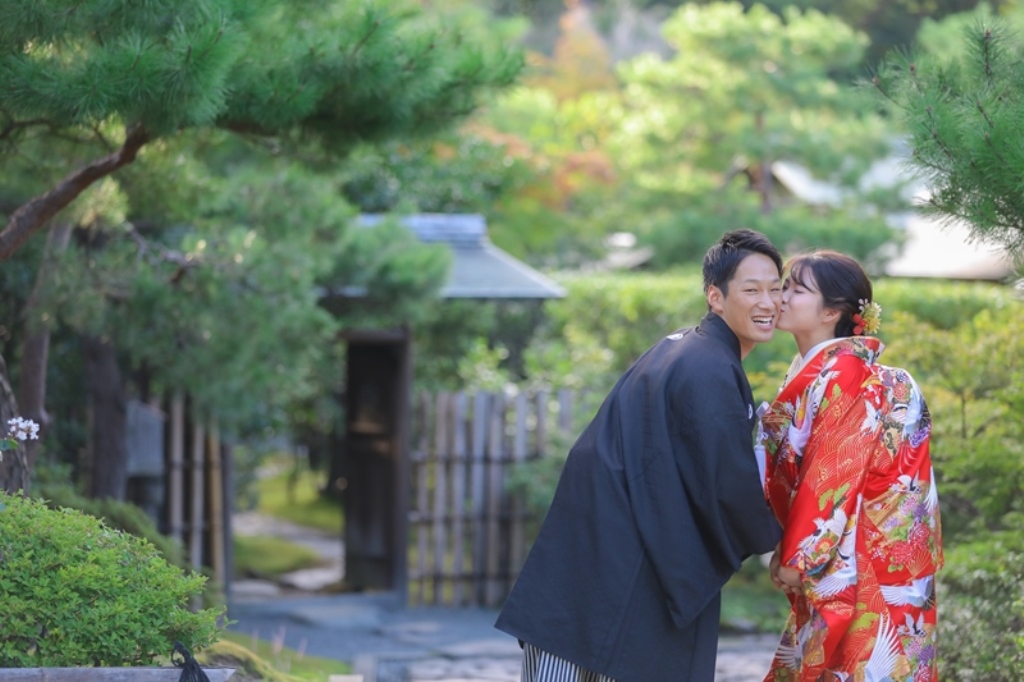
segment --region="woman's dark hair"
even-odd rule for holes
[[[786,265],[791,280],[806,288],[815,289],[821,293],[824,307],[840,311],[841,316],[836,325],[834,333],[836,337],[853,336],[856,324],[853,320],[853,315],[860,312],[860,300],[871,301],[873,294],[871,281],[859,263],[854,259],[844,254],[829,250],[818,250],[796,255]],[[816,286],[810,288],[808,279],[812,279]]]
[[[705,294],[711,286],[717,286],[727,297],[728,293],[728,283],[732,280],[739,265],[746,257],[755,253],[767,256],[775,263],[781,277],[783,266],[782,259],[778,251],[766,236],[753,230],[742,228],[725,233],[718,242],[707,251],[703,261],[703,283]]]

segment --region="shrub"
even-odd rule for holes
[[[33,481],[33,495],[42,499],[52,509],[68,508],[74,509],[98,518],[111,527],[144,539],[153,544],[159,552],[170,564],[186,569],[187,563],[181,543],[172,537],[160,533],[152,519],[139,507],[127,502],[107,498],[103,499],[89,498],[77,493],[68,483],[38,485]]]
[[[150,542],[111,528],[98,519],[71,509],[50,509],[41,501],[0,493],[0,616],[0,667],[32,667],[115,666],[154,664],[154,657],[169,655],[175,640],[194,650],[210,645],[217,638],[217,621],[224,609],[207,609],[194,613],[188,610],[189,601],[202,593],[205,578],[169,565]]]
[[[940,575],[939,588],[939,668],[944,678],[967,682],[1019,682],[1024,676],[1024,553],[1008,550],[1003,543],[996,541],[959,547],[957,552],[951,555],[946,569]]]

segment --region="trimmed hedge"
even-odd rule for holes
[[[205,578],[170,565],[148,541],[112,528],[92,516],[70,509],[51,509],[41,501],[0,493],[0,652],[0,667],[136,666],[153,664],[157,657],[170,655],[175,640],[196,651],[216,641],[222,608],[190,612],[188,603],[202,594]]]

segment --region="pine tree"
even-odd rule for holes
[[[1024,54],[1006,25],[996,22],[978,23],[967,33],[968,48],[961,57],[899,55],[890,59],[872,80],[881,100],[905,127],[913,151],[908,163],[928,184],[931,193],[921,210],[946,222],[965,222],[976,240],[1003,246],[1012,256],[1024,256],[1024,194],[1021,189],[1024,178],[1024,145],[1019,134],[1024,124]]]
[[[655,262],[665,266],[697,257],[725,224],[743,224],[764,232],[783,250],[794,252],[812,246],[828,246],[853,254],[873,265],[879,248],[895,236],[882,217],[881,196],[867,196],[859,182],[872,163],[889,153],[888,132],[869,99],[833,77],[834,72],[847,72],[859,65],[868,39],[833,16],[790,6],[780,17],[759,4],[745,12],[740,2],[717,2],[704,5],[685,4],[662,27],[665,38],[676,51],[668,58],[645,54],[619,67],[625,84],[619,129],[611,144],[621,173],[630,175],[635,188],[635,230],[655,248]],[[791,200],[787,187],[775,182],[780,165],[791,164],[838,188],[830,197],[820,198],[814,207]]]
[[[114,140],[112,152],[69,173],[52,188],[16,209],[0,234],[0,259],[4,259],[87,186],[132,161],[145,143],[190,128],[214,127],[256,136],[299,135],[342,153],[357,142],[439,130],[474,109],[482,89],[507,83],[518,72],[519,60],[515,53],[487,46],[459,28],[435,25],[412,5],[395,8],[393,3],[367,1],[323,3],[307,1],[158,0],[145,3],[125,3],[115,0],[28,2],[5,0],[0,5],[4,21],[0,31],[0,139],[9,154],[29,137],[61,134],[102,142]]]
[[[278,149],[317,148],[329,158],[340,158],[357,143],[421,135],[442,129],[474,109],[484,91],[513,81],[522,59],[478,25],[453,16],[431,16],[418,3],[375,0],[316,2],[309,0],[158,0],[130,4],[117,0],[0,0],[0,157],[0,163],[33,157],[40,169],[57,148],[69,162],[29,200],[0,207],[9,214],[0,235],[0,260],[6,260],[91,185],[134,162],[143,146],[193,130],[225,130],[251,138],[271,138]],[[20,451],[0,462],[0,489],[26,488],[32,464]],[[0,371],[1,413],[17,412],[5,371]]]

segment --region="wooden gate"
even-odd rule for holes
[[[415,398],[411,463],[409,602],[415,604],[475,605],[496,606],[504,600],[525,558],[527,548],[526,525],[530,518],[522,500],[507,491],[508,476],[514,465],[548,454],[552,441],[563,443],[573,436],[573,393],[564,389],[555,394],[543,391],[510,395],[490,392],[421,394]]]

